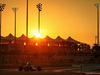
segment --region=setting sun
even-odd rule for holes
[[[37,37],[37,38],[41,38],[41,32],[39,35],[38,30],[34,30],[33,32],[32,30],[33,35]]]

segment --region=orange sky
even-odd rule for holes
[[[96,29],[96,23],[97,25],[96,18],[96,8],[93,4],[100,3],[100,0],[29,0],[29,37],[30,37],[34,36],[35,32],[38,28],[38,11],[36,7],[36,6],[38,3],[42,3],[43,5],[41,13],[41,22],[40,26],[41,30],[41,35],[43,39],[46,35],[48,35],[52,38],[55,39],[58,35],[65,39],[67,39],[69,35],[70,36],[75,39],[82,42],[87,43],[91,45],[93,45],[95,41]],[[14,36],[14,13],[12,9],[13,7],[17,7],[20,9],[17,12],[17,37],[21,36],[21,34],[25,34],[26,36],[26,1],[28,0],[0,0],[0,3],[4,3],[7,5],[2,13],[2,36],[6,36],[10,33],[12,33]]]

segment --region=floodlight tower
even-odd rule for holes
[[[97,9],[97,43],[99,47],[99,12],[100,4],[95,4],[95,5]]]
[[[0,52],[1,50],[1,14],[3,10],[6,5],[7,4],[4,4],[0,3]]]
[[[18,8],[12,8],[15,14],[15,37],[14,41],[16,45],[16,15]]]
[[[37,6],[38,10],[38,33],[40,36],[40,11],[42,11],[42,4],[40,2]]]

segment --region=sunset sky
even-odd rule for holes
[[[28,22],[29,28],[29,36],[30,38],[35,35],[36,31],[37,29],[38,31],[38,8],[37,10],[36,6],[38,3],[42,3],[43,4],[42,8],[43,8],[41,12],[41,22],[40,26],[41,30],[41,34],[42,38],[46,37],[46,35],[47,35],[54,39],[58,36],[60,36],[65,39],[66,39],[70,36],[75,39],[81,42],[83,42],[92,45],[95,43],[96,30],[97,22],[96,6],[95,8],[94,4],[99,3],[100,3],[100,0],[29,0],[29,24]],[[14,13],[12,9],[13,7],[17,7],[20,9],[17,12],[17,37],[19,37],[23,34],[27,35],[26,34],[26,4],[27,0],[0,0],[0,3],[6,4],[6,6],[3,12],[2,13],[2,36],[6,36],[10,33],[12,33],[14,36],[14,21],[15,21],[14,17]]]

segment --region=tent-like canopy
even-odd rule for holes
[[[23,34],[18,38],[16,39],[18,40],[25,41],[26,40],[26,36]]]
[[[59,36],[55,39],[53,40],[56,42],[61,42],[66,41],[64,39]]]
[[[42,40],[48,42],[53,42],[54,40],[50,37],[48,35]]]
[[[10,41],[14,40],[14,36],[10,33],[7,37],[4,38],[7,40],[12,40]]]
[[[55,39],[53,39],[47,35],[46,37],[42,39],[40,38],[36,38],[35,36],[29,39],[28,37],[30,43],[31,42],[41,42],[52,43],[52,44],[66,42],[70,42],[78,44],[83,44],[83,43],[76,40],[70,37],[70,36],[65,40],[59,36]],[[5,42],[12,41],[13,41],[15,37],[10,33],[8,36],[4,37],[1,36],[2,41],[7,41]],[[19,38],[18,37],[16,41],[25,41],[26,39],[26,37],[23,33]]]
[[[31,42],[34,42],[39,41],[37,42],[42,41],[42,40],[43,39],[35,36],[34,36],[31,38],[29,38],[30,43]]]
[[[66,40],[68,42],[77,43],[75,44],[80,44],[81,42],[75,40],[69,36]]]

